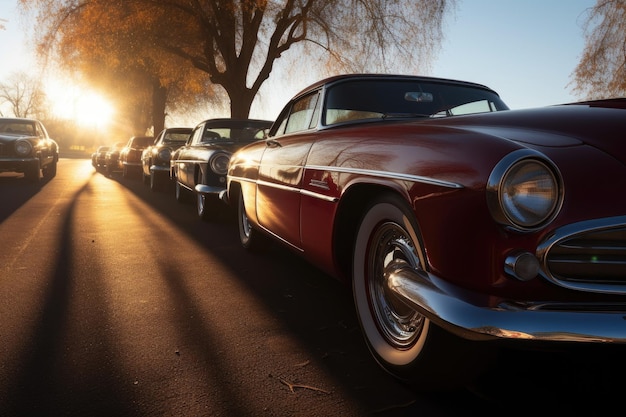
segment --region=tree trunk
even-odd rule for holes
[[[164,129],[165,125],[166,108],[167,96],[167,88],[162,86],[161,85],[158,79],[153,81],[152,108],[152,119],[153,135],[156,136]]]

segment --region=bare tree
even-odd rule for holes
[[[106,29],[123,37],[127,36],[125,44],[129,49],[123,57],[133,55],[143,57],[166,53],[185,61],[190,68],[196,68],[207,74],[213,85],[221,86],[228,97],[231,117],[248,118],[252,103],[261,86],[269,77],[275,64],[289,51],[298,56],[297,65],[304,70],[323,73],[352,71],[387,71],[392,68],[405,72],[415,72],[417,67],[426,68],[441,41],[443,16],[457,0],[153,0],[19,0],[24,7],[35,7],[39,12],[38,20],[44,29],[39,35],[38,43],[44,52],[59,44],[59,57],[65,62],[79,63],[81,58],[93,53],[94,47],[83,48],[89,42],[81,42]],[[97,10],[116,14],[120,20],[107,19],[104,25],[101,20],[83,18],[97,16]]]
[[[6,82],[0,83],[0,104],[9,106],[14,117],[37,117],[43,113],[46,97],[39,80],[22,72],[16,72],[9,75]]]
[[[626,0],[598,0],[595,6],[587,11],[587,15],[584,26],[586,34],[586,45],[582,57],[573,74],[573,86],[575,92],[590,99],[626,96]]]

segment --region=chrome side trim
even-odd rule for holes
[[[377,177],[391,179],[423,183],[458,189],[461,188],[465,188],[461,184],[420,176],[400,173],[396,173],[384,171],[364,169],[329,166],[307,165],[303,168],[321,171],[326,171],[344,173],[350,173]]]
[[[393,173],[382,171],[351,168],[336,167],[312,165],[308,165],[303,168],[328,172],[350,173],[404,181],[416,182],[457,189],[464,188],[461,184],[420,176],[398,173]],[[259,185],[276,188],[291,192],[298,192],[308,196],[332,202],[337,202],[338,198],[294,187],[261,180],[255,180],[250,178],[230,176],[231,180],[250,182],[256,183]],[[312,180],[309,185],[315,187],[328,190],[328,186],[323,182]]]
[[[523,339],[560,342],[597,342],[626,344],[626,303],[579,303],[575,304],[559,303],[545,303],[541,305],[503,302],[494,307],[471,304],[455,296],[455,292],[445,291],[443,286],[436,285],[438,278],[410,268],[398,268],[388,275],[387,287],[401,298],[403,302],[425,315],[436,324],[450,332],[470,340],[513,339]]]
[[[290,192],[299,193],[301,194],[331,202],[338,202],[339,198],[318,193],[313,192],[295,187],[287,186],[270,182],[259,180],[261,181],[256,181],[257,184],[275,188]],[[240,178],[236,178],[240,180],[245,180],[249,182],[256,182],[253,180]]]
[[[338,197],[329,196],[322,194],[317,193],[306,190],[300,190],[300,194],[319,199],[330,202],[335,203],[339,201]]]
[[[258,186],[259,185],[276,188],[279,189],[286,191],[293,192],[297,193],[300,192],[300,189],[296,187],[283,185],[261,180],[256,180],[258,181],[248,179],[249,182],[256,182]]]

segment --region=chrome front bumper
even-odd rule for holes
[[[626,343],[626,303],[615,304],[581,303],[572,304],[560,303],[527,304],[502,302],[495,307],[480,306],[468,303],[445,290],[446,286],[436,277],[420,273],[406,266],[400,266],[387,274],[387,285],[403,302],[425,315],[436,324],[448,331],[464,338],[474,340],[509,339],[520,339],[564,342]]]
[[[199,184],[195,186],[195,191],[200,194],[209,195],[214,195],[218,197],[219,197],[219,194],[225,190],[225,187],[216,186],[212,186],[201,184]]]
[[[165,166],[155,165],[151,165],[149,169],[151,173],[152,172],[165,172],[169,173],[170,171],[170,167],[169,165]]]

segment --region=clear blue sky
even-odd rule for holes
[[[445,33],[446,37],[431,75],[482,83],[496,90],[511,108],[521,108],[543,106],[577,100],[571,93],[571,76],[582,55],[585,43],[582,25],[584,21],[583,11],[595,5],[596,0],[460,0],[456,14],[448,18]]]
[[[595,0],[459,0],[457,11],[446,19],[445,40],[429,75],[478,82],[496,89],[511,108],[523,108],[549,105],[577,100],[568,84],[585,47],[582,26],[584,10],[595,5]],[[0,24],[6,28],[0,31],[0,54],[3,58],[0,67],[0,81],[13,71],[29,71],[29,66],[34,64],[23,23],[17,13],[16,0],[0,0]],[[281,108],[273,108],[261,113],[253,107],[252,117],[274,118]],[[291,95],[307,85],[296,85],[286,89]]]

